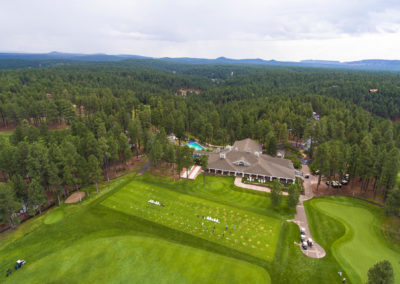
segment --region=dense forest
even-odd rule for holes
[[[167,142],[167,134],[173,133],[180,139],[194,136],[202,142],[218,145],[227,145],[238,139],[250,137],[263,143],[267,153],[274,155],[279,144],[290,148],[290,141],[311,141],[309,156],[315,158],[313,167],[329,179],[347,174],[362,181],[362,191],[373,185],[373,191],[387,197],[392,208],[398,206],[396,180],[400,165],[400,123],[396,121],[400,114],[399,74],[390,73],[358,72],[280,67],[263,67],[199,64],[161,63],[155,60],[126,60],[118,63],[52,66],[44,68],[0,70],[0,128],[16,129],[9,139],[0,139],[0,177],[2,181],[0,217],[3,221],[15,222],[15,212],[25,203],[31,215],[37,213],[47,201],[47,193],[52,192],[58,201],[70,191],[109,178],[109,171],[139,153],[147,153],[151,162],[164,161],[171,164],[175,162],[179,170],[191,163],[191,153],[184,147],[177,147]],[[68,124],[67,130],[51,132],[49,128]],[[298,158],[287,156],[295,162]]]

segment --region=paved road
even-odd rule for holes
[[[312,237],[309,229],[308,222],[303,202],[312,198],[313,196],[312,188],[312,184],[317,183],[317,177],[311,175],[309,167],[303,164],[302,170],[304,174],[309,174],[311,178],[307,179],[304,179],[305,194],[300,196],[300,204],[296,208],[296,214],[294,220],[287,220],[297,224],[301,227],[305,228],[307,238]],[[313,243],[314,243],[313,247],[306,249],[308,250],[302,250],[300,241],[298,244],[303,253],[308,256],[314,258],[323,258],[326,254],[325,250],[318,244],[317,244],[313,238]]]

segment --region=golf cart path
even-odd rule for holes
[[[298,244],[302,252],[309,257],[316,258],[323,258],[326,254],[325,250],[312,238],[309,228],[307,217],[303,203],[303,202],[312,198],[313,196],[312,188],[312,184],[317,183],[316,177],[310,174],[310,170],[307,165],[303,165],[302,170],[304,174],[308,174],[311,176],[307,179],[303,178],[304,184],[305,194],[300,196],[300,202],[296,209],[296,214],[294,220],[287,220],[295,223],[301,228],[301,227],[305,228],[306,234],[306,238],[311,237],[313,240],[313,246],[308,248],[307,250],[302,249],[301,244],[302,243],[298,243]]]

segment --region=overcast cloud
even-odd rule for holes
[[[223,56],[234,58],[256,58],[286,60],[319,59],[338,60],[354,60],[371,58],[400,59],[400,1],[354,0],[337,0],[333,1],[315,0],[246,0],[242,1],[208,0],[132,0],[128,1],[118,0],[107,1],[101,0],[34,0],[0,0],[0,52],[48,52],[52,51],[84,53],[133,54],[157,57],[201,57],[212,58]]]

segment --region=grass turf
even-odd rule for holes
[[[126,185],[117,193],[102,202],[102,204],[111,208],[181,231],[194,235],[255,256],[261,258],[272,260],[274,253],[280,230],[280,223],[278,219],[261,215],[243,210],[187,195],[182,194],[138,180],[134,180]],[[160,202],[166,206],[159,206],[149,203],[148,200],[155,200]],[[207,216],[219,219],[219,223],[207,220]]]
[[[332,242],[331,251],[353,283],[365,283],[367,279],[367,273],[369,268],[379,261],[386,259],[392,263],[395,273],[396,279],[400,279],[400,251],[394,246],[386,241],[382,233],[382,221],[384,217],[381,209],[372,205],[352,198],[336,197],[309,200],[306,204],[309,216],[311,215],[310,222],[312,234],[315,240],[323,245],[331,241],[332,231],[345,231],[344,235]],[[327,215],[341,223],[341,225],[329,226],[318,220],[318,216]]]
[[[7,280],[10,283],[58,283],[64,281],[71,283],[93,282],[97,283],[118,282],[155,282],[159,283],[168,282],[180,283],[185,282],[209,282],[234,283],[236,278],[240,283],[268,283],[270,278],[272,283],[340,283],[337,273],[340,267],[330,251],[329,246],[345,232],[341,223],[323,213],[313,214],[328,228],[338,228],[331,231],[326,243],[327,256],[322,259],[312,259],[305,256],[294,242],[299,239],[299,230],[298,226],[285,220],[293,217],[293,213],[283,205],[278,212],[271,209],[269,195],[261,192],[255,192],[235,187],[231,178],[221,177],[207,177],[204,188],[201,175],[196,181],[175,180],[168,178],[146,174],[140,177],[130,174],[101,185],[100,194],[94,194],[94,187],[90,187],[91,195],[80,204],[62,205],[51,210],[22,224],[14,231],[9,231],[0,237],[0,268],[4,270],[4,276],[0,276],[0,282]],[[229,246],[154,222],[150,220],[102,205],[106,200],[123,191],[133,181],[155,188],[184,200],[195,200],[205,206],[215,206],[229,208],[233,211],[261,218],[275,218],[280,224],[281,229],[272,261]],[[6,269],[13,266],[16,260],[21,258],[27,260],[26,266],[12,274],[9,278],[5,278]]]
[[[269,275],[265,270],[255,265],[216,254],[170,242],[146,237],[120,236],[116,237],[99,238],[80,243],[49,255],[30,265],[26,265],[23,269],[8,279],[15,283],[21,283],[28,279],[30,283],[46,283],[49,279],[48,271],[57,271],[52,275],[51,282],[58,283],[87,283],[96,279],[98,283],[131,283],[135,282],[148,283],[203,283],[216,281],[220,282],[241,283],[248,281],[252,283],[270,283]]]

